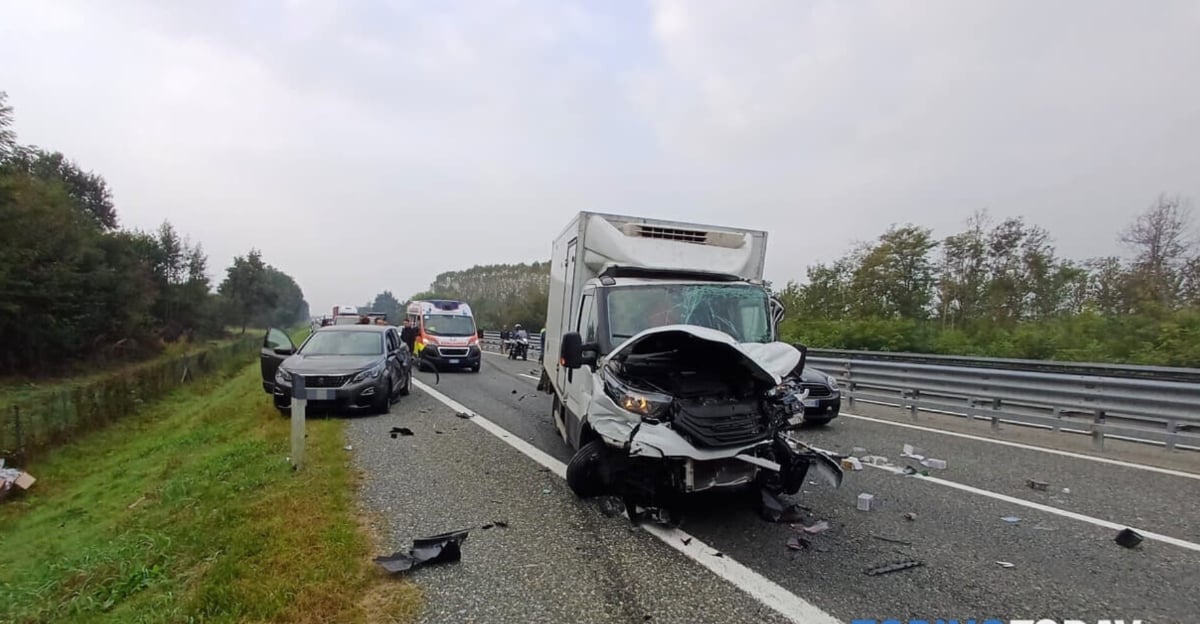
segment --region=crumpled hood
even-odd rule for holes
[[[346,374],[355,373],[370,367],[382,361],[383,355],[365,356],[352,356],[330,355],[308,356],[298,354],[288,358],[280,365],[290,372],[305,375],[334,374]]]
[[[739,356],[749,363],[752,369],[759,373],[764,381],[769,381],[776,385],[782,383],[782,378],[791,373],[800,362],[801,354],[795,347],[783,342],[759,343],[740,343],[731,336],[721,331],[705,327],[692,325],[668,325],[645,330],[628,339],[615,348],[605,359],[618,358],[644,340],[650,337],[674,333],[685,334],[695,338],[724,346],[731,350],[731,356]]]

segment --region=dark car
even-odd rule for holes
[[[804,402],[804,424],[825,425],[839,415],[841,400],[840,388],[835,378],[817,369],[806,366],[803,371],[801,380],[804,388],[808,390],[808,395]]]
[[[315,408],[332,408],[338,410],[368,409],[377,413],[386,413],[393,402],[410,393],[412,381],[412,356],[407,346],[401,341],[398,329],[392,326],[372,325],[332,325],[316,329],[297,349],[285,332],[271,327],[266,335],[260,352],[263,390],[273,395],[274,405],[282,414],[290,413],[292,384],[296,375],[303,375],[309,396],[308,404]]]

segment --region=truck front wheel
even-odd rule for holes
[[[608,450],[606,445],[602,439],[594,439],[580,449],[572,458],[566,467],[566,480],[568,485],[579,498],[590,498],[602,494],[604,490],[603,476],[604,472],[604,464]]]

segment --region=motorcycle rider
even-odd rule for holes
[[[514,325],[513,338],[513,343],[512,348],[519,349],[518,353],[523,357],[527,357],[528,341],[528,333],[519,323]]]

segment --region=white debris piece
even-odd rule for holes
[[[857,509],[861,511],[870,511],[874,499],[874,495],[867,493],[861,493],[857,499]]]
[[[921,465],[932,469],[943,470],[947,468],[947,462],[944,460],[932,458],[928,458],[920,461]]]
[[[902,456],[920,461],[926,458],[920,453],[923,450],[908,444],[904,444],[902,450]]]
[[[887,457],[875,455],[870,455],[859,458],[863,464],[868,464],[878,466],[887,465],[889,462]]]
[[[846,470],[860,471],[864,468],[861,462],[857,457],[847,457],[842,460],[842,468]]]

